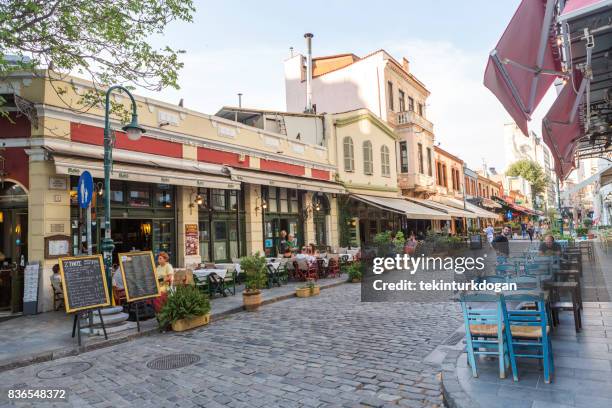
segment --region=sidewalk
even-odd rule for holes
[[[160,335],[157,329],[157,323],[155,319],[151,319],[141,322],[141,333],[137,332],[135,328],[113,334],[106,341],[103,336],[83,337],[83,346],[79,349],[75,338],[71,337],[73,317],[62,311],[43,313],[31,316],[24,316],[8,320],[0,323],[0,372],[22,366],[55,359],[128,341],[144,335]],[[236,296],[216,297],[211,300],[211,318],[213,322],[234,313],[243,311],[242,291],[244,287],[240,284],[236,289]],[[263,290],[263,305],[295,297],[295,289],[304,283],[298,282],[291,282],[280,287]],[[346,281],[346,275],[339,278],[318,280],[319,285],[324,289],[340,285]]]
[[[609,300],[612,287],[612,253],[605,254],[596,241],[595,246],[595,261],[589,261],[586,255],[583,259],[583,284],[582,289],[584,304],[582,315],[583,329],[579,334],[574,331],[572,313],[560,313],[561,323],[552,333],[555,370],[551,384],[544,384],[541,370],[536,360],[529,361],[519,360],[519,381],[515,383],[510,372],[505,379],[498,379],[498,363],[496,359],[478,361],[479,378],[474,378],[468,366],[463,344],[448,353],[442,365],[443,391],[447,406],[467,408],[490,407],[561,408],[572,407],[607,408],[612,407],[612,304]]]

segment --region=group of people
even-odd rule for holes
[[[505,255],[509,255],[509,241],[512,237],[512,229],[509,225],[504,226],[499,234],[495,234],[495,230],[490,223],[484,231],[487,236],[487,239],[490,245],[500,253]],[[560,245],[556,242],[552,234],[545,234],[542,242],[539,248],[539,253],[542,255],[559,255],[561,251]],[[532,232],[529,233],[530,229],[528,225],[527,232],[532,242],[533,240],[533,223],[529,222],[532,228]],[[542,230],[540,227],[537,233],[538,240],[542,237]]]

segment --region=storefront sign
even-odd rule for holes
[[[142,252],[131,252],[118,254],[123,281],[126,294],[126,300],[130,302],[159,296],[160,292],[156,274],[152,251],[144,251]]]
[[[49,177],[49,189],[54,190],[67,190],[67,181],[66,177],[60,176],[53,176]]]
[[[66,312],[70,313],[82,310],[91,309],[95,309],[110,306],[110,300],[104,268],[103,259],[101,255],[96,255],[92,256],[87,256],[60,258],[59,261],[62,284],[64,295]]]
[[[185,254],[189,256],[190,255],[198,255],[199,240],[198,233],[198,224],[185,224]]]

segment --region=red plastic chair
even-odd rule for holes
[[[338,259],[334,258],[330,258],[327,268],[327,276],[330,277],[336,277],[340,276],[341,271],[340,270]]]

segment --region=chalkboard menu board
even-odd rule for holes
[[[119,253],[120,266],[126,294],[126,300],[130,302],[159,296],[160,292],[152,252],[147,251],[141,252]]]
[[[64,295],[66,312],[69,313],[86,309],[90,309],[104,307],[110,305],[110,298],[108,292],[106,277],[104,270],[103,259],[101,255],[95,255],[93,256],[86,256],[59,258],[60,270]]]

